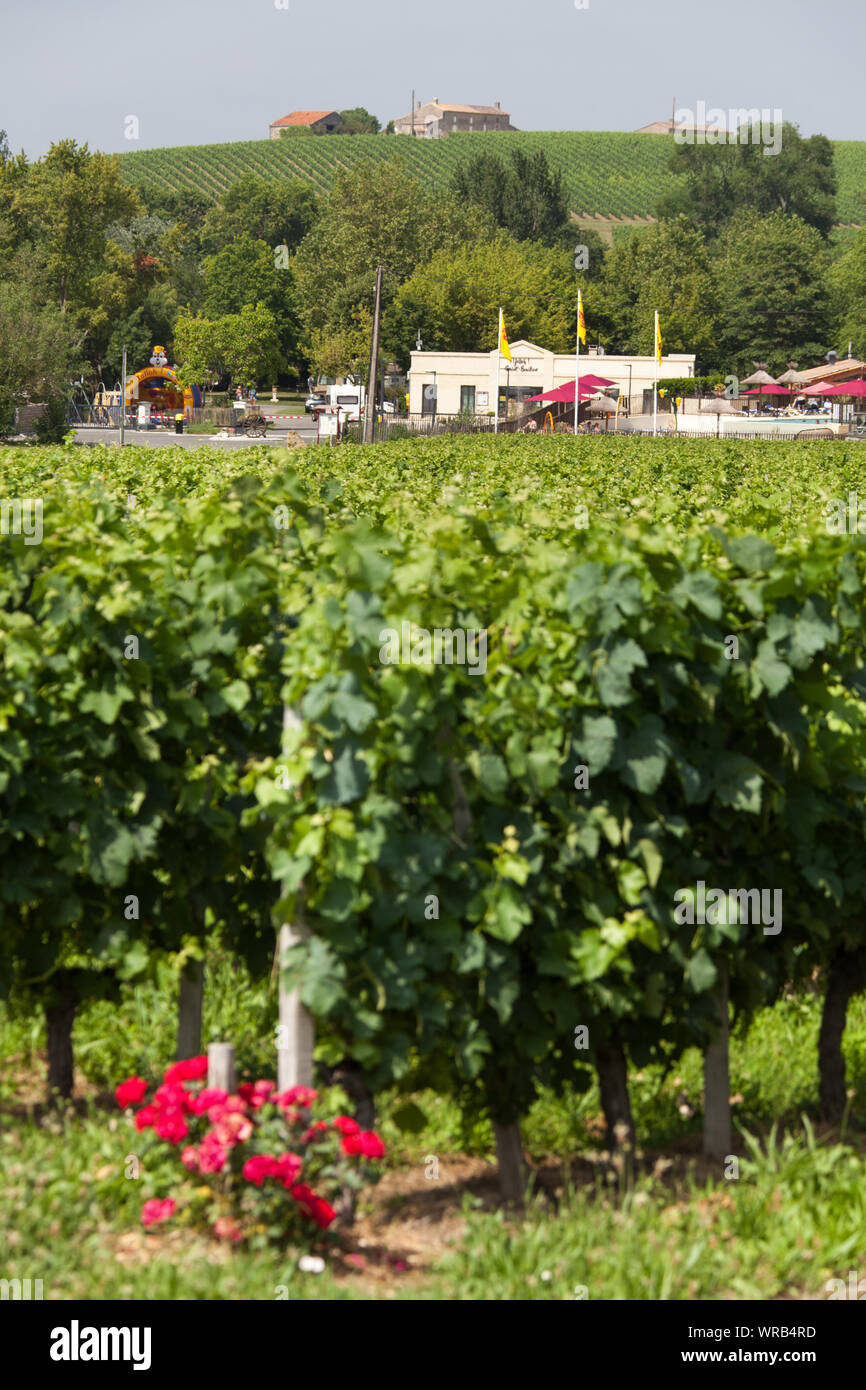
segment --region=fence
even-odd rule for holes
[[[805,428],[798,431],[778,432],[770,432],[766,430],[724,430],[717,436],[715,432],[695,431],[679,428],[675,430],[660,430],[656,437],[666,439],[689,438],[707,440],[760,440],[783,441],[819,439],[833,440],[844,438],[829,429]],[[651,429],[632,429],[619,431],[623,438],[632,435],[644,438],[653,438]]]
[[[377,416],[373,428],[373,440],[377,443],[400,438],[438,436],[448,434],[511,434],[521,432],[533,421],[540,432],[549,414],[555,425],[573,425],[573,404],[554,403],[511,418],[500,417],[497,431],[495,417],[490,415],[444,414],[410,414],[395,416]],[[342,436],[345,442],[356,442],[363,437],[363,425],[353,424],[343,427]]]

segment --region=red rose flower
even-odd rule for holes
[[[163,1200],[151,1199],[145,1202],[141,1214],[142,1224],[146,1227],[168,1220],[174,1212],[176,1204],[173,1199],[169,1198]]]
[[[300,1175],[303,1165],[303,1161],[300,1156],[290,1153],[285,1153],[276,1160],[277,1171],[275,1175],[279,1177],[284,1187],[290,1190]]]
[[[360,1127],[356,1121],[350,1117],[344,1116],[338,1116],[333,1122],[333,1127],[339,1131],[342,1135],[353,1135],[360,1133]]]
[[[179,1110],[183,1112],[191,1111],[192,1097],[181,1083],[171,1083],[160,1086],[154,1093],[154,1103],[161,1109]]]
[[[385,1147],[380,1137],[373,1131],[362,1131],[358,1137],[360,1144],[360,1151],[362,1155],[370,1159],[376,1159],[384,1157],[385,1152]]]
[[[189,1131],[181,1110],[177,1109],[167,1109],[157,1113],[153,1126],[158,1136],[172,1143],[177,1143],[187,1137]]]
[[[202,1091],[191,1099],[190,1108],[191,1113],[201,1116],[213,1106],[223,1106],[228,1097],[228,1092],[215,1088],[210,1088]]]
[[[321,1229],[325,1229],[336,1219],[336,1212],[324,1198],[316,1197],[312,1215],[315,1222]]]
[[[203,1174],[221,1172],[227,1160],[227,1151],[211,1132],[204,1137],[199,1149],[199,1171]]]
[[[255,1155],[246,1161],[242,1169],[244,1178],[260,1188],[266,1178],[280,1175],[280,1170],[277,1162],[272,1155]]]
[[[152,1127],[157,1115],[157,1107],[151,1104],[140,1109],[135,1117],[135,1126],[138,1131],[142,1131],[148,1127]]]
[[[324,1229],[336,1218],[336,1211],[322,1198],[313,1192],[307,1184],[297,1184],[291,1191],[291,1196],[306,1214],[311,1217],[320,1228]]]
[[[201,1080],[207,1077],[209,1067],[207,1055],[200,1055],[200,1056],[186,1060],[185,1064],[185,1072],[184,1079],[192,1081],[197,1080]]]
[[[124,1109],[129,1106],[140,1102],[148,1089],[148,1083],[140,1077],[134,1076],[119,1084],[115,1092],[115,1096],[118,1106]]]
[[[188,1146],[181,1152],[181,1161],[186,1168],[191,1172],[198,1172],[199,1164],[199,1154],[197,1149],[193,1146]]]
[[[204,1055],[199,1057],[181,1060],[169,1066],[164,1075],[164,1082],[170,1085],[186,1081],[199,1080],[207,1076],[208,1070],[208,1059]]]
[[[326,1121],[318,1120],[313,1122],[302,1137],[302,1141],[306,1144],[312,1142],[322,1133],[328,1131],[329,1127]]]
[[[318,1091],[304,1086],[294,1086],[282,1093],[275,1094],[270,1097],[272,1103],[279,1105],[283,1109],[290,1107],[299,1106],[303,1108],[309,1108],[318,1097]]]

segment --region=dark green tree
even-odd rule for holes
[[[771,372],[782,372],[789,357],[802,363],[820,359],[828,350],[832,324],[827,286],[827,249],[819,231],[798,218],[777,212],[764,216],[743,211],[732,221],[718,244],[717,275],[719,308],[718,341],[722,353],[734,369],[750,368],[755,360],[767,361]]]
[[[356,107],[340,111],[342,122],[334,133],[339,134],[378,134],[381,130],[381,125],[377,117],[363,107]]]
[[[705,363],[715,365],[718,307],[714,268],[702,234],[682,216],[631,234],[607,252],[600,289],[592,304],[598,313],[597,327],[607,345],[614,351],[648,353],[653,349],[654,311],[659,310],[664,324],[664,351],[695,352]]]
[[[573,233],[562,173],[552,170],[543,150],[530,154],[515,149],[507,162],[484,152],[457,167],[451,181],[451,189],[459,199],[473,202],[489,213],[497,223],[518,240],[539,241],[546,245],[560,244]]]
[[[678,187],[662,198],[657,207],[658,216],[665,218],[683,213],[711,239],[719,235],[727,224],[742,211],[749,210],[761,214],[779,212],[797,216],[826,237],[835,223],[837,182],[834,169],[832,144],[823,134],[804,139],[795,125],[785,122],[779,133],[779,153],[770,153],[772,147],[761,143],[757,127],[750,129],[748,143],[709,145],[678,145],[669,165],[678,177]]]
[[[266,243],[273,248],[284,246],[293,253],[315,223],[318,210],[317,198],[311,188],[299,181],[289,180],[267,180],[247,175],[230,185],[219,205],[208,212],[202,228],[202,245],[206,254],[216,254],[228,243],[242,237],[249,237]]]
[[[280,249],[276,251],[263,240],[254,240],[245,234],[228,243],[216,254],[206,257],[203,263],[204,289],[203,307],[207,317],[215,319],[227,314],[238,313],[247,305],[262,303],[270,310],[276,323],[283,359],[294,359],[297,351],[299,329],[293,273]]]

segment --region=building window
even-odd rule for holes
[[[476,389],[474,385],[461,385],[460,390],[460,412],[464,414],[475,414],[476,404]]]

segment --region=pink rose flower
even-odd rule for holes
[[[151,1199],[145,1202],[141,1214],[142,1224],[146,1227],[163,1222],[169,1219],[175,1210],[175,1202],[172,1198],[160,1199]]]
[[[239,1241],[243,1239],[243,1234],[239,1227],[231,1218],[225,1217],[221,1217],[216,1220],[214,1227],[214,1233],[218,1238],[231,1240],[235,1242]]]
[[[190,1111],[197,1115],[201,1115],[208,1111],[212,1106],[223,1105],[228,1097],[228,1092],[215,1088],[201,1090],[199,1094],[193,1097],[190,1103]]]

